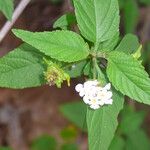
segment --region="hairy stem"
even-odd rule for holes
[[[96,57],[94,57],[92,58],[93,66],[93,79],[95,80],[97,77],[96,65],[97,63]]]

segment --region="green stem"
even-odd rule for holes
[[[97,75],[95,74],[97,74],[96,67],[97,61],[95,57],[92,58],[93,66],[93,79],[95,80]]]
[[[99,47],[99,44],[101,44],[97,41],[96,41],[94,49],[94,52],[97,52]]]
[[[95,55],[97,55],[97,57],[105,58],[106,60],[107,54],[105,53],[99,52]]]

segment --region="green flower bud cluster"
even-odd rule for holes
[[[44,73],[45,80],[47,81],[47,84],[51,85],[49,86],[55,85],[59,88],[61,88],[61,84],[64,83],[62,82],[66,80],[69,87],[70,85],[70,76],[65,72],[64,71],[64,70],[60,68],[60,66],[50,61],[44,59],[45,62],[47,66],[47,69]]]

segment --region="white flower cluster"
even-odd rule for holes
[[[79,92],[80,97],[83,97],[83,101],[90,106],[90,108],[94,109],[95,110],[106,104],[108,105],[113,103],[112,96],[112,92],[110,91],[111,87],[111,84],[109,83],[104,87],[100,87],[99,84],[100,83],[96,80],[92,81],[91,79],[91,81],[87,81],[83,84],[80,84],[76,85],[75,89],[78,93]]]

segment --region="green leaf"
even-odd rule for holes
[[[139,10],[138,5],[136,1],[137,0],[126,0],[124,4],[124,9],[123,7],[124,15],[124,21],[125,29],[125,33],[133,33],[135,30],[138,22],[139,14]]]
[[[125,1],[126,0],[118,0],[119,4],[119,8],[122,9],[124,7]]]
[[[132,34],[126,34],[120,43],[115,50],[118,51],[123,52],[129,54],[136,52],[140,46],[139,40],[138,40],[137,36],[136,36]]]
[[[99,47],[99,51],[106,52],[114,50],[114,49],[117,44],[119,40],[119,32],[117,32],[112,38],[108,40],[103,42],[104,43],[101,43]]]
[[[67,31],[63,31],[45,32],[35,32],[35,33],[27,31],[19,30],[13,30],[14,34],[25,42],[38,49],[42,52],[51,57],[60,61],[69,62],[73,62],[81,60],[87,58],[87,57],[89,54],[89,48],[87,44],[88,43],[85,43],[81,36],[75,33],[76,32]]]
[[[61,131],[61,133],[60,134],[62,139],[66,142],[70,142],[75,140],[77,137],[77,132],[78,132],[76,128],[73,126],[69,126],[65,128]]]
[[[134,54],[132,54],[133,57],[138,60],[139,59],[141,58],[142,54],[142,45],[140,45],[140,46]],[[142,63],[142,60],[141,61]]]
[[[97,44],[99,44],[99,42],[102,42],[111,38],[118,32],[119,26],[119,11],[118,0],[78,0],[74,0],[75,12],[78,24],[80,30],[82,35],[87,39]]]
[[[62,146],[61,150],[79,150],[76,144],[70,143],[66,144],[62,145]]]
[[[0,11],[2,11],[8,20],[11,20],[12,18],[12,16],[14,8],[13,0],[0,0]]]
[[[88,135],[89,139],[89,149],[92,150],[108,150],[110,144],[113,138],[118,124],[117,122],[117,118],[120,111],[123,107],[124,99],[123,95],[119,93],[115,90],[113,90],[113,101],[114,99],[113,105],[105,106],[104,106],[99,109],[95,111],[94,111],[89,108],[88,107],[87,116]]]
[[[109,146],[109,150],[124,150],[125,144],[125,142],[123,138],[118,136],[115,136],[111,143],[110,148]]]
[[[148,137],[143,130],[138,130],[132,134],[129,135],[127,139],[126,146],[126,150],[150,150],[150,141]]]
[[[116,52],[111,52],[108,57],[108,61],[107,74],[110,80],[116,89],[123,93],[123,94],[128,96],[133,99],[139,102],[145,103],[146,104],[150,104],[150,80],[148,75],[144,69],[144,67],[135,59],[130,55],[124,54],[126,53]]]
[[[78,64],[72,65],[72,67],[66,70],[66,74],[67,72],[71,78],[75,78],[81,76],[83,73],[83,71],[87,63],[85,60],[83,61],[76,63]]]
[[[65,117],[72,122],[77,126],[85,131],[86,129],[86,111],[87,111],[85,103],[84,105],[83,102],[71,102],[73,103],[68,103],[61,106],[60,109],[60,110]]]
[[[85,76],[88,76],[91,80],[93,77],[93,63],[91,59],[89,62],[88,60],[88,62],[85,66],[83,71]],[[100,74],[100,76],[101,76],[101,75]]]
[[[56,144],[57,146],[56,140],[52,137],[48,135],[44,135],[34,140],[31,147],[31,150],[56,150]]]
[[[5,56],[0,59],[0,87],[16,88],[19,89],[23,88],[40,86],[40,85],[44,84],[43,75],[44,68],[42,64],[42,61],[43,55],[40,53],[34,48],[26,44],[24,44],[17,48],[13,51],[9,53]]]
[[[122,120],[119,126],[119,131],[120,129],[122,133],[127,135],[130,134],[135,134],[132,132],[139,130],[144,120],[145,116],[145,112],[142,111],[138,112],[134,112],[133,110],[131,111],[132,110],[127,108],[123,110],[122,115],[123,113],[122,118]]]
[[[67,29],[67,27],[75,23],[76,23],[76,19],[74,15],[75,14],[68,13],[62,16],[56,20],[53,26],[53,28],[56,28]]]
[[[146,5],[150,5],[150,0],[139,0],[140,3]]]

